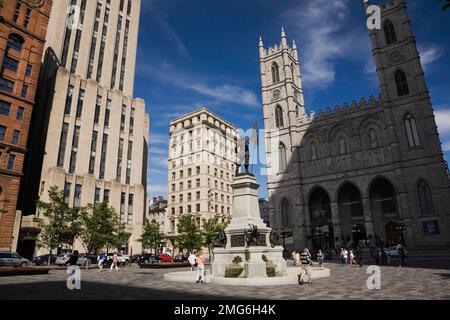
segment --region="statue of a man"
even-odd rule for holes
[[[250,140],[248,136],[246,136],[245,139],[245,172],[247,175],[249,172],[249,163],[250,157],[249,146]]]

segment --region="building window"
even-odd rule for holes
[[[20,13],[21,6],[21,2],[17,1],[16,6],[14,11],[13,20],[14,23],[17,23]]]
[[[10,154],[8,158],[7,168],[8,170],[12,170],[14,169],[14,165],[16,157],[15,155]]]
[[[120,222],[121,224],[125,223],[125,206],[126,194],[122,192],[121,195],[120,215]]]
[[[65,155],[66,147],[68,132],[69,124],[67,123],[63,123],[61,135],[60,140],[58,155],[57,166],[59,167],[63,167],[64,165],[64,159]]]
[[[117,165],[116,176],[117,180],[121,180],[122,167],[123,157],[123,152],[124,140],[122,139],[119,140],[118,155],[118,160]]]
[[[81,41],[82,32],[84,20],[86,5],[86,0],[82,0],[81,6],[80,10],[79,23],[76,34],[74,48],[72,57],[71,70],[70,68],[71,73],[75,73],[78,61],[79,53],[79,49]]]
[[[5,55],[3,60],[2,69],[2,70],[6,70],[5,69],[13,72],[16,73],[18,69],[19,63],[19,61],[10,57],[6,55]]]
[[[110,118],[111,106],[111,100],[108,99],[106,105],[105,118],[104,125],[105,127],[109,127]]]
[[[67,59],[69,48],[72,31],[73,26],[71,20],[73,20],[74,14],[75,16],[76,6],[76,0],[71,0],[70,12],[68,14],[66,21],[66,25],[65,34],[62,53],[61,58],[61,66],[65,68],[67,63]]]
[[[77,106],[76,115],[76,116],[79,120],[82,116],[83,107],[85,95],[85,90],[81,89],[80,89]]]
[[[27,77],[31,77],[32,71],[32,66],[31,64],[27,64],[26,75]]]
[[[124,0],[120,0],[120,6],[119,7],[120,11],[123,11],[124,7]]]
[[[67,182],[65,182],[64,189],[64,202],[68,205],[69,203],[71,187],[71,183]]]
[[[18,107],[16,115],[16,120],[22,121],[24,116],[24,108],[22,107]]]
[[[21,95],[24,98],[26,98],[28,93],[28,85],[24,84],[23,83]]]
[[[280,143],[279,148],[279,172],[285,172],[287,168],[287,164],[286,149],[285,145],[282,143]]]
[[[6,133],[6,129],[8,129],[4,126],[0,126],[0,141],[4,141],[5,139]]]
[[[67,91],[66,99],[65,104],[65,113],[66,115],[70,115],[71,109],[73,95],[74,89],[75,88],[71,85],[69,85]]]
[[[100,195],[101,189],[97,187],[95,188],[94,201],[94,205],[96,205],[100,203]]]
[[[125,130],[125,126],[126,110],[126,106],[124,105],[122,105],[121,118],[121,123],[120,128],[122,132]]]
[[[2,77],[0,79],[0,90],[2,90],[8,92],[8,93],[12,93],[14,85],[14,82],[9,80]]]
[[[29,23],[31,12],[31,8],[27,8],[25,17],[24,22],[24,27],[27,28]]]
[[[394,25],[391,21],[386,21],[383,28],[386,41],[387,44],[389,44],[393,43],[397,41],[397,38]]]
[[[135,109],[133,108],[131,108],[130,122],[129,127],[129,133],[132,135],[134,132],[134,125]]]
[[[98,132],[97,131],[93,131],[93,134],[91,144],[91,149],[89,165],[89,174],[94,174],[95,168],[96,151],[97,149]]]
[[[279,68],[278,64],[274,62],[271,69],[272,71],[272,82],[274,83],[278,83],[280,80],[279,72]]]
[[[101,107],[101,101],[102,97],[101,96],[97,96],[96,101],[95,111],[94,116],[94,124],[99,124],[100,111]]]
[[[295,79],[295,72],[294,65],[292,62],[290,66],[291,72],[291,76],[293,83]]]
[[[134,196],[133,194],[129,194],[128,205],[128,212],[127,223],[128,225],[132,225],[133,223],[133,212]]]
[[[71,154],[70,161],[69,173],[73,174],[75,171],[76,166],[78,149],[79,139],[80,127],[78,126],[76,126],[74,131],[74,135],[73,137]]]
[[[399,97],[407,95],[410,93],[406,75],[405,74],[402,70],[397,70],[395,74],[395,81],[397,89],[398,95]]]
[[[97,3],[96,13],[93,31],[91,42],[91,46],[90,50],[89,61],[88,67],[87,78],[91,78],[92,76],[94,66],[95,54],[97,39],[98,33],[98,29],[100,18],[101,7],[102,7],[100,3]]]
[[[119,57],[119,48],[121,36],[122,26],[123,19],[122,16],[119,16],[117,25],[117,29],[115,43],[114,55],[113,62],[113,66],[111,78],[111,89],[115,89],[114,88],[116,84],[117,69],[117,65]]]
[[[75,185],[75,189],[74,198],[73,207],[76,208],[80,207],[81,201],[82,186],[78,184]]]
[[[97,74],[97,82],[100,82],[102,74],[103,63],[104,59],[104,54],[106,43],[107,34],[108,28],[109,16],[110,10],[107,8],[105,12],[103,25],[101,41],[100,48],[98,65]]]
[[[409,147],[415,147],[420,146],[420,141],[418,133],[417,124],[415,119],[413,115],[411,114],[407,114],[404,121]]]
[[[277,105],[275,111],[276,127],[279,128],[283,128],[284,126],[283,111],[281,107],[282,106]]]
[[[130,140],[128,144],[127,161],[126,178],[126,184],[128,184],[130,183],[131,175],[132,157],[133,147],[133,142],[131,141]]]
[[[12,143],[14,144],[18,144],[19,143],[20,135],[20,131],[18,130],[14,130],[13,133]]]
[[[108,203],[109,203],[110,194],[110,190],[106,189],[105,188],[103,198],[103,202]]]
[[[128,40],[129,34],[130,22],[127,18],[125,29],[124,41],[123,45],[122,56],[122,62],[121,66],[120,79],[119,88],[122,92],[123,91],[125,76],[126,59],[127,49]]]
[[[105,165],[107,152],[108,136],[107,134],[103,134],[102,145],[101,157],[100,168],[99,178],[102,179],[104,179],[105,173]]]
[[[0,115],[8,117],[10,113],[11,105],[10,103],[3,101],[0,100]]]
[[[128,0],[127,11],[127,15],[129,16],[131,12],[132,4],[131,0]]]
[[[7,49],[12,49],[16,51],[22,51],[24,41],[23,38],[15,34],[11,34],[8,38],[7,45]]]
[[[425,215],[430,214],[434,214],[435,212],[432,196],[432,194],[429,186],[425,181],[421,180],[418,184],[417,189],[418,187],[418,194],[421,211],[422,214]]]

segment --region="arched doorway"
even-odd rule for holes
[[[313,243],[313,248],[330,248],[334,247],[334,235],[330,202],[330,198],[324,189],[318,188],[311,193],[309,203],[311,222],[311,227]]]
[[[401,240],[401,236],[397,223],[391,221],[386,224],[385,229],[385,237],[386,245],[388,246],[392,246],[398,244]]]
[[[355,224],[352,229],[352,238],[355,243],[357,243],[362,240],[366,240],[367,239],[367,235],[365,226],[362,224]]]
[[[355,241],[355,233],[358,240],[366,239],[366,232],[364,226],[364,214],[361,194],[359,190],[354,184],[347,182],[340,189],[338,193],[338,201],[339,217],[341,225],[341,230],[344,242]],[[355,228],[358,226],[363,228]]]

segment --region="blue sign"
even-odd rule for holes
[[[432,221],[423,221],[423,226],[424,234],[427,235],[435,235],[440,234],[440,231],[438,221],[434,220]]]

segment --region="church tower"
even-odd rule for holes
[[[280,44],[266,49],[261,38],[259,42],[260,68],[261,78],[263,111],[264,117],[269,204],[270,225],[277,228],[279,232],[290,237],[292,233],[300,231],[300,190],[288,186],[294,182],[298,183],[300,179],[298,157],[299,136],[297,130],[301,123],[306,121],[305,107],[297,48],[294,40],[291,46],[288,45],[286,34],[282,28]]]

